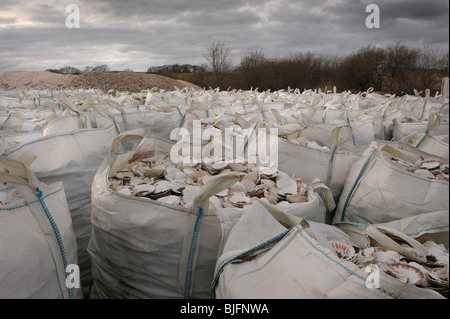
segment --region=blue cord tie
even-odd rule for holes
[[[190,295],[191,279],[193,262],[193,258],[195,253],[196,248],[196,244],[198,237],[200,225],[203,217],[203,207],[198,207],[198,215],[195,223],[193,235],[191,240],[191,244],[188,259],[187,270],[185,282],[185,289],[184,296],[185,300],[190,298],[189,293]]]
[[[66,270],[68,265],[66,252],[64,246],[63,240],[62,239],[61,234],[57,225],[46,205],[43,198],[43,192],[38,188],[40,187],[36,187],[36,194],[47,217],[50,222],[51,225],[55,234],[63,261],[64,267],[64,272],[67,279],[67,275],[65,271]],[[68,288],[69,294],[69,298],[73,300],[73,292],[72,288]]]

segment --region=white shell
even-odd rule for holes
[[[426,273],[428,281],[435,285],[446,287],[450,286],[449,285],[449,269],[447,268],[435,268],[427,274]]]
[[[156,178],[159,177],[164,174],[165,170],[162,168],[152,168],[144,171],[144,176],[148,177],[152,177]]]
[[[232,204],[238,206],[248,205],[250,202],[250,198],[243,192],[235,192],[229,197],[228,201]]]
[[[149,168],[151,167],[138,167],[134,169],[136,170],[135,171],[138,175],[143,177],[144,175],[145,177],[145,172],[151,169]]]
[[[167,180],[169,181],[182,180],[188,177],[188,175],[183,172],[179,169],[173,166],[168,166],[165,171],[164,175]]]
[[[181,194],[183,190],[187,187],[187,184],[183,182],[177,181],[172,181],[170,185],[173,192],[177,194]]]
[[[260,176],[259,172],[256,170],[255,170],[243,176],[242,180],[248,180],[246,179],[253,181],[256,185],[259,182]]]
[[[131,188],[125,187],[122,188],[117,190],[117,192],[123,195],[125,195],[130,196],[132,193],[130,189]]]
[[[246,179],[244,179],[239,183],[243,186],[245,190],[245,192],[249,192],[255,189],[256,185],[252,180]]]
[[[388,264],[382,263],[382,265],[387,265],[387,267],[384,266],[379,268],[386,273],[396,278],[405,283],[409,283],[413,285],[418,285],[422,283],[425,278],[425,274],[419,269],[405,263],[394,263]]]
[[[253,189],[247,192],[248,195],[251,196],[259,196],[263,194],[265,189],[265,186],[261,184],[259,184]]]
[[[330,241],[330,244],[333,248],[340,259],[348,260],[352,259],[355,255],[355,249],[350,245],[348,245],[344,243],[336,241]]]
[[[147,192],[151,193],[155,191],[156,187],[154,185],[148,184],[141,184],[133,187],[133,191],[136,192]]]
[[[240,192],[246,193],[246,187],[240,182],[236,182],[235,184],[231,185],[228,189],[229,193],[233,193]]]
[[[440,167],[443,164],[439,161],[435,160],[423,160],[421,164],[421,168],[429,170],[435,169]]]
[[[266,177],[270,178],[274,177],[278,175],[278,170],[276,168],[270,167],[262,166],[258,168],[260,169],[259,170],[260,174]]]
[[[133,176],[129,182],[130,185],[135,186],[137,185],[144,184],[146,183],[144,179],[145,178],[134,176]]]
[[[276,204],[278,203],[278,199],[275,195],[270,192],[266,190],[264,190],[264,197],[272,204]]]
[[[201,187],[195,186],[187,186],[183,191],[182,201],[186,204],[191,204],[193,203],[198,192],[200,188]]]
[[[276,186],[281,189],[295,189],[296,191],[297,185],[297,184],[295,180],[290,177],[286,175],[279,175],[276,182]]]
[[[170,195],[168,196],[167,196],[156,199],[157,202],[170,205],[176,205],[180,204],[180,197],[175,195]]]
[[[408,279],[406,275],[402,272],[396,269],[391,267],[391,264],[385,263],[379,263],[379,270],[399,280],[404,283],[408,283]]]
[[[154,184],[155,188],[154,193],[157,194],[165,192],[171,189],[171,184],[169,181],[161,180],[163,181],[159,181]]]
[[[226,189],[216,194],[215,196],[220,197],[224,197],[228,195],[228,189]]]
[[[276,183],[273,181],[269,179],[261,179],[261,183],[266,186],[270,188],[272,187],[276,187]]]
[[[134,177],[134,174],[132,172],[128,171],[119,171],[113,176],[120,179],[132,179],[130,178]]]
[[[110,186],[117,186],[122,185],[122,181],[121,179],[111,178],[109,181]],[[2,201],[1,198],[0,201]]]
[[[433,267],[440,266],[445,267],[443,266],[448,267],[449,262],[449,258],[448,254],[438,250],[435,250],[431,249],[433,250],[428,250],[428,253],[426,257],[427,261],[427,265],[432,265]]]
[[[355,255],[352,261],[361,268],[366,266],[372,264],[376,263],[376,258],[372,255],[374,251],[374,247],[370,247],[362,250],[359,250]]]

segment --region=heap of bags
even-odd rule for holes
[[[381,95],[370,90],[356,94],[350,92],[283,90],[274,92],[177,89],[171,92],[154,89],[132,94],[89,90],[46,92],[8,92],[0,96],[0,132],[3,157],[21,162],[40,180],[48,184],[63,182],[76,240],[84,296],[92,298],[442,298],[448,295],[448,190],[449,185],[448,140],[448,97],[415,91],[413,96]]]

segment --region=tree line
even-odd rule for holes
[[[276,90],[289,88],[331,90],[334,86],[339,91],[349,90],[355,93],[366,90],[371,87],[376,91],[390,94],[402,92],[413,95],[415,89],[419,91],[430,89],[432,93],[440,89],[442,77],[448,76],[449,66],[449,54],[448,50],[444,52],[430,47],[419,48],[406,46],[400,43],[383,46],[370,45],[362,47],[355,52],[343,57],[318,55],[310,52],[301,52],[280,58],[270,58],[260,49],[249,50],[243,53],[237,65],[233,63],[231,45],[220,40],[210,44],[203,55],[206,62],[200,66],[188,64],[177,64],[149,67],[146,73],[156,73],[189,81],[201,87],[226,89],[243,89]],[[114,72],[106,65],[87,66],[82,70],[70,66],[66,66],[59,69],[48,69],[47,71],[65,74],[79,74],[92,71],[103,72]],[[132,72],[131,68],[122,71]]]
[[[84,73],[93,71],[100,72],[110,72],[111,70],[109,66],[107,65],[99,65],[97,66],[87,66],[82,70],[75,67],[69,66],[65,66],[58,69],[48,69],[45,71],[62,74],[71,74],[78,75]],[[123,71],[133,71],[129,69],[125,70]]]
[[[398,43],[381,47],[372,45],[366,46],[344,57],[340,57],[317,55],[310,52],[293,54],[282,58],[268,58],[261,49],[247,50],[242,56],[237,66],[233,66],[231,55],[232,47],[221,40],[210,44],[204,55],[206,62],[193,80],[195,84],[205,87],[219,88],[223,90],[230,89],[244,89],[274,90],[285,89],[289,87],[302,89],[332,89],[335,85],[338,91],[349,90],[353,92],[365,91],[372,86],[378,92],[391,93],[405,92],[413,95],[414,89],[421,90],[429,89],[433,91],[440,90],[440,85],[443,76],[448,76],[449,64],[449,51],[444,52],[428,47],[419,48],[411,47]]]

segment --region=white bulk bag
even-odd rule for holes
[[[449,159],[449,135],[430,136],[430,135],[421,136],[418,138],[416,143],[413,143],[414,146],[420,150],[430,154],[436,155],[445,159],[448,161]],[[409,141],[413,141],[412,139]]]
[[[145,136],[144,132],[139,130],[121,133],[112,143],[109,161],[106,159],[95,176],[92,188],[92,234],[88,249],[92,260],[93,285],[91,292],[91,298],[208,298],[216,261],[231,228],[247,208],[226,208],[209,206],[208,198],[238,181],[239,175],[232,173],[217,175],[199,190],[192,209],[177,205],[163,204],[147,198],[126,196],[110,189],[108,177],[120,169],[132,158],[140,154],[168,155],[173,145],[170,141],[151,136]],[[314,187],[324,187],[321,185],[313,185],[308,188],[308,202],[294,204],[280,203],[276,206],[288,213],[324,222],[326,209],[324,204],[318,194],[314,192]],[[140,145],[129,151],[121,151],[120,146],[128,140],[138,140]]]
[[[0,156],[0,179],[2,186],[0,193],[0,299],[41,299],[82,298],[81,289],[72,286],[78,279],[75,274],[72,278],[67,277],[68,285],[66,285],[66,270],[69,276],[69,265],[78,266],[76,238],[72,228],[72,222],[63,186],[60,182],[49,185],[39,182],[29,168],[22,163],[8,159]]]
[[[390,132],[393,141],[398,141],[410,136],[414,134],[420,134],[443,135],[448,134],[449,130],[449,122],[443,122],[441,119],[441,115],[431,112],[427,121],[420,121],[399,123],[395,118],[387,127],[387,131]]]
[[[432,113],[429,118],[427,127],[425,133],[415,134],[407,138],[407,142],[410,143],[420,150],[428,153],[436,155],[445,159],[448,161],[449,159],[449,134],[439,135],[434,135],[439,125],[440,121],[439,117],[436,114]]]
[[[449,211],[447,210],[425,213],[401,219],[386,223],[376,224],[369,224],[346,222],[338,222],[332,225],[337,227],[349,235],[357,246],[364,247],[368,246],[370,243],[368,236],[367,228],[370,226],[379,226],[386,227],[397,230],[405,235],[417,240],[420,241],[425,238],[426,240],[431,239],[438,244],[443,244],[446,249],[449,249]]]
[[[86,249],[88,244],[91,232],[91,187],[94,176],[98,168],[109,151],[112,140],[117,134],[116,127],[113,123],[108,126],[100,129],[80,129],[66,133],[54,134],[40,137],[30,136],[31,140],[27,140],[20,144],[15,144],[20,136],[11,136],[4,139],[4,156],[13,159],[25,161],[31,158],[36,158],[29,166],[30,170],[43,182],[49,184],[61,181],[64,186],[69,207],[73,222],[73,228],[76,235],[81,277],[81,282],[86,295],[90,285],[90,260]]]
[[[153,135],[158,136],[169,140],[171,131],[175,128],[179,126],[183,116],[182,112],[178,106],[172,105],[169,100],[168,105],[162,104],[160,107],[159,105],[130,107],[124,107],[117,102],[109,99],[104,99],[100,105],[103,109],[108,111],[114,117],[115,121],[119,124],[120,132],[136,130],[137,129],[151,129]]]
[[[257,202],[253,208],[245,213],[232,229],[224,247],[223,254],[218,258],[211,294],[214,299],[354,299],[432,298],[441,299],[444,298],[436,292],[406,284],[383,273],[380,273],[380,287],[370,289],[366,284],[368,275],[364,268],[360,269],[355,263],[338,258],[328,241],[335,240],[348,244],[353,244],[351,239],[346,233],[331,225],[309,222],[305,219],[293,217]]]
[[[209,207],[208,198],[237,181],[238,176],[234,174],[218,177],[199,192],[192,209],[165,205],[149,199],[125,196],[111,190],[108,185],[108,175],[118,169],[132,157],[138,149],[118,155],[114,151],[125,140],[144,138],[142,132],[131,131],[123,133],[114,140],[111,147],[110,164],[106,159],[97,172],[92,187],[92,236],[88,248],[92,261],[93,284],[90,298],[204,298],[208,296],[210,283],[214,270],[214,266],[223,236],[232,220],[239,212],[234,209],[224,209],[223,221],[215,209]],[[155,137],[141,140],[144,144],[149,143],[158,154],[169,154],[172,143]]]
[[[373,142],[371,146],[364,152],[362,156],[351,168],[338,204],[333,221],[346,221],[366,223],[384,223],[424,213],[448,209],[449,205],[448,193],[449,189],[449,182],[425,178],[394,165],[388,158],[394,156],[413,164],[422,157],[429,158],[434,156],[410,147],[406,150],[402,150],[394,145],[380,142]],[[443,159],[439,159],[444,163],[449,163]]]
[[[351,133],[346,135],[347,139],[342,140],[339,136],[341,131],[345,129],[351,131],[351,127],[347,125],[343,125],[333,129],[329,137],[331,144],[330,150],[321,149],[300,145],[294,144],[283,138],[279,138],[278,143],[278,168],[282,171],[300,178],[308,184],[317,178],[330,188],[335,202],[337,202],[344,186],[351,166],[360,158],[365,148],[352,146],[348,146]],[[347,143],[347,148],[342,146]]]
[[[69,133],[84,128],[88,129],[92,128],[91,123],[86,114],[67,114],[51,121],[50,123],[43,128],[43,136],[47,136],[55,134],[60,134]]]
[[[324,123],[322,124],[317,124],[309,125],[301,131],[301,136],[302,136],[309,140],[317,142],[321,145],[326,146],[330,148],[332,147],[332,142],[330,139],[332,132],[336,127],[341,126],[346,123],[338,124],[340,125],[334,124]],[[347,139],[352,136],[346,137],[340,136],[340,138]]]

